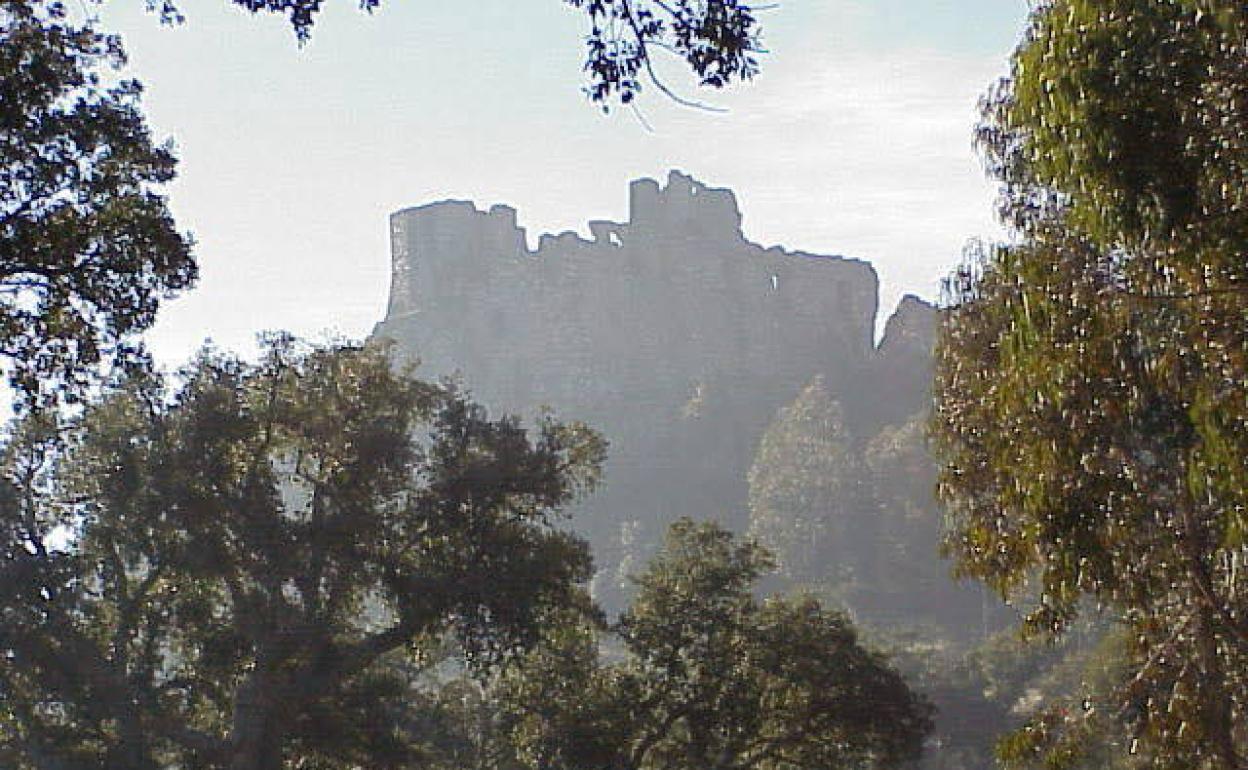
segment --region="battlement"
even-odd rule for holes
[[[630,184],[630,214],[628,222],[590,221],[590,240],[571,232],[541,235],[531,251],[513,208],[496,204],[484,212],[471,202],[450,200],[404,209],[391,216],[392,276],[388,322],[417,312],[432,317],[465,312],[511,315],[548,315],[552,287],[560,286],[562,301],[575,302],[570,295],[588,293],[600,298],[599,312],[632,315],[647,308],[647,297],[663,297],[700,310],[707,324],[726,312],[739,314],[747,309],[781,317],[822,318],[821,326],[835,321],[863,353],[871,346],[878,282],[871,265],[857,260],[761,247],[746,240],[741,231],[741,214],[732,191],[708,186],[673,170],[664,186],[649,178]],[[572,307],[550,316],[556,323],[575,324],[579,319]],[[636,279],[643,277],[652,292],[637,292]],[[655,307],[657,325],[669,314],[661,307]],[[528,322],[507,325],[530,329]]]

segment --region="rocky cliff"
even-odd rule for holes
[[[593,541],[608,584],[614,581],[629,553],[656,539],[665,523],[678,516],[713,517],[744,530],[747,519],[747,474],[762,435],[782,407],[818,376],[840,402],[847,430],[864,444],[887,425],[904,423],[927,404],[934,309],[918,299],[908,297],[889,320],[880,346],[873,345],[878,283],[873,267],[860,260],[762,247],[744,238],[736,196],[673,171],[664,185],[645,178],[631,184],[628,221],[590,223],[590,240],[571,233],[544,235],[531,251],[513,209],[497,205],[484,212],[468,201],[447,201],[401,210],[391,217],[393,280],[387,315],[375,334],[395,340],[403,354],[419,358],[424,376],[458,375],[478,400],[495,409],[529,414],[546,404],[562,418],[585,420],[611,441],[604,487],[577,510],[577,526]]]

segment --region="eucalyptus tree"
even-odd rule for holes
[[[985,99],[980,139],[991,172],[1002,184],[1003,214],[1016,236],[1008,245],[978,250],[948,284],[950,304],[938,349],[937,407],[932,424],[943,466],[940,485],[952,526],[945,545],[962,570],[1029,604],[1028,630],[1060,635],[1089,601],[1105,606],[1126,630],[1128,667],[1110,696],[1047,712],[1006,748],[1013,759],[1075,760],[1093,725],[1118,724],[1141,759],[1160,767],[1243,768],[1248,740],[1248,311],[1248,6],[1219,0],[1048,0],[1035,6],[1007,77]]]
[[[420,733],[406,728],[413,673],[432,641],[450,635],[461,643],[471,668],[495,663],[532,641],[545,615],[587,602],[580,587],[590,574],[588,547],[559,523],[561,507],[597,478],[603,443],[583,428],[546,421],[532,435],[510,418],[494,420],[455,392],[395,373],[384,350],[354,347],[311,348],[277,337],[254,366],[208,351],[192,363],[171,395],[154,380],[129,380],[91,407],[68,432],[45,430],[46,413],[26,422],[7,447],[0,500],[0,765],[16,768],[214,768],[242,770],[411,766],[421,755]]]

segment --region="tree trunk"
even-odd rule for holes
[[[1208,531],[1197,520],[1191,502],[1185,500],[1182,514],[1184,527],[1182,542],[1191,588],[1190,595],[1195,603],[1194,630],[1196,659],[1201,675],[1202,694],[1199,710],[1204,734],[1207,738],[1212,755],[1219,770],[1243,770],[1235,745],[1231,698],[1228,691],[1226,674],[1218,648],[1218,617],[1212,602],[1217,600],[1207,559],[1208,547]]]
[[[1201,717],[1218,767],[1222,770],[1241,770],[1242,766],[1234,743],[1231,700],[1227,691],[1225,671],[1217,647],[1218,643],[1214,611],[1201,599],[1201,606],[1197,613],[1195,631],[1198,657],[1205,693],[1201,706]]]
[[[242,685],[235,700],[235,708],[230,740],[231,746],[229,770],[282,770],[282,731],[277,718],[277,701],[273,684],[254,672]]]
[[[128,770],[154,770],[157,766],[150,753],[142,723],[136,708],[127,703],[120,719],[120,744],[110,761],[110,767]]]

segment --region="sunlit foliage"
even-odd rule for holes
[[[419,664],[425,644],[448,634],[460,641],[470,668],[493,664],[533,641],[546,614],[586,603],[581,586],[591,573],[587,546],[559,524],[564,503],[596,481],[603,451],[600,439],[580,427],[545,421],[531,435],[510,418],[494,420],[455,392],[395,373],[384,350],[354,347],[309,348],[286,338],[274,338],[257,365],[207,351],[190,366],[170,394],[153,380],[126,380],[65,431],[52,432],[46,416],[23,423],[5,453],[0,505],[0,766],[15,768],[328,768],[409,766],[421,753],[416,734],[404,728],[409,683],[403,673]]]
[[[1124,628],[1126,670],[1115,686],[1082,709],[1056,707],[1003,746],[1009,761],[1071,764],[1111,725],[1123,731],[1127,750],[1155,767],[1241,767],[1248,747],[1248,331],[1248,185],[1248,9],[1242,3],[1205,0],[1049,0],[1033,9],[1027,33],[1013,56],[1011,74],[986,98],[980,139],[992,173],[1003,185],[1003,213],[1016,234],[1010,245],[977,250],[948,284],[950,305],[938,351],[937,398],[933,427],[944,465],[940,487],[954,525],[945,545],[962,568],[1029,606],[1028,631],[1061,634],[1090,600],[1103,604]]]

